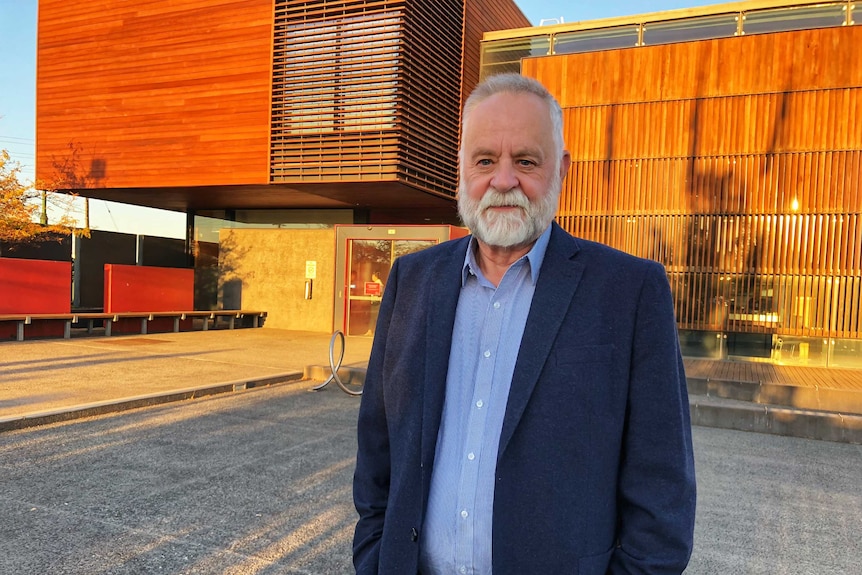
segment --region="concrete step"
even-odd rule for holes
[[[708,378],[687,377],[689,394],[717,398],[732,399],[761,404],[808,410],[832,412],[855,415],[862,415],[862,391],[847,389],[834,389],[818,387],[780,384],[761,382],[727,381]]]
[[[705,426],[857,444],[862,444],[862,392],[755,382],[727,381],[704,378],[688,378],[689,400],[693,425]],[[345,383],[357,385],[364,383],[366,365],[342,366],[338,374]],[[315,365],[306,367],[303,375],[305,380],[324,381],[331,375],[331,367]]]
[[[690,394],[689,399],[692,425],[730,429],[855,444],[862,444],[862,415],[820,410],[807,409],[702,395]]]
[[[692,423],[696,425],[857,444],[862,444],[862,392],[848,389],[837,389],[759,382],[731,381],[705,378],[687,377]]]

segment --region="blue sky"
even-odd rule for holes
[[[35,159],[35,89],[37,0],[0,0],[0,148],[7,149],[14,160],[21,164],[23,178],[32,179]],[[620,0],[613,2],[558,0],[515,0],[517,4],[534,25],[539,25],[543,19],[561,19],[567,23],[721,3],[701,0]],[[172,237],[184,237],[185,214],[158,211],[107,202],[91,201],[91,228]]]

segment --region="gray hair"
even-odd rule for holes
[[[506,92],[516,94],[531,94],[537,96],[547,103],[550,113],[550,117],[553,128],[553,137],[560,159],[564,150],[562,109],[552,94],[537,80],[515,73],[504,73],[488,77],[484,81],[477,85],[465,102],[462,118],[462,130],[474,108],[487,99],[499,93]]]

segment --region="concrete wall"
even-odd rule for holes
[[[265,327],[272,328],[324,332],[329,333],[333,330],[335,271],[335,229],[310,230],[302,229],[225,229],[220,232],[220,254],[219,304],[226,309],[249,309],[268,311]],[[313,298],[305,300],[306,264],[309,260],[316,262],[316,277],[313,281]]]

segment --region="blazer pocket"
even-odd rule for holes
[[[558,348],[555,353],[555,362],[558,367],[571,366],[579,364],[598,363],[608,363],[612,361],[614,345],[610,344],[605,344],[601,345],[594,345],[563,348]]]

